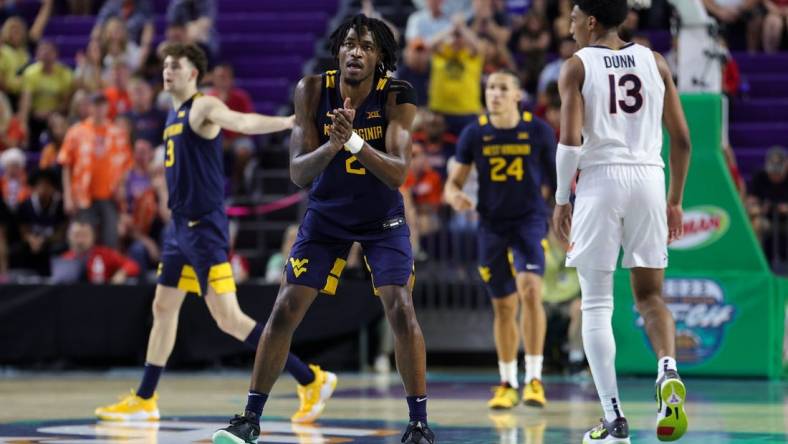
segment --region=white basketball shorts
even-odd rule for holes
[[[649,268],[666,268],[668,263],[667,248],[668,237],[664,172],[661,167],[644,165],[601,165],[585,168],[581,172],[576,191],[576,199],[573,215],[569,249],[566,262],[567,266],[611,271],[615,270],[620,248],[624,251],[622,262],[624,268],[642,267]]]

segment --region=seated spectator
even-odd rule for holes
[[[127,29],[125,24],[119,17],[111,17],[104,23],[99,38],[101,44],[103,57],[103,66],[105,75],[118,62],[124,63],[132,72],[136,72],[144,63],[148,56],[152,39],[144,41],[139,45],[129,38]]]
[[[763,219],[763,244],[766,255],[770,260],[779,259],[788,260],[788,242],[784,242],[788,237],[788,151],[779,145],[769,149],[766,155],[764,170],[758,172],[753,178],[749,188],[752,204],[757,205],[759,213]],[[781,240],[775,248],[775,239]]]
[[[484,48],[483,52],[485,56],[483,72],[487,75],[502,69],[515,70],[516,65],[514,60],[506,45],[501,45],[496,43],[493,38],[488,35],[482,35],[480,39]]]
[[[2,177],[0,177],[0,191],[2,191],[2,198],[6,206],[12,211],[16,211],[18,205],[30,196],[30,189],[27,182],[27,176],[25,168],[26,164],[26,157],[23,151],[15,146],[4,151],[0,156],[0,165],[3,169]]]
[[[267,263],[266,267],[265,282],[270,283],[278,283],[281,281],[285,265],[297,236],[299,227],[296,223],[287,227],[283,237],[280,251],[277,252],[271,255]]]
[[[115,199],[119,192],[123,177],[131,166],[131,158],[129,146],[129,135],[107,119],[108,106],[106,98],[100,93],[91,97],[90,117],[69,129],[65,137],[62,148],[58,156],[58,162],[63,168],[64,210],[70,215],[80,213],[82,218],[93,222],[101,231],[100,242],[105,245],[115,249],[118,244],[117,233],[118,211]]]
[[[552,344],[552,353],[546,350],[545,355],[562,355],[565,349],[568,353],[568,371],[573,374],[579,373],[585,369],[584,362],[585,358],[583,348],[581,334],[581,312],[580,285],[576,270],[565,266],[566,251],[568,244],[559,240],[551,226],[548,235],[547,242],[548,246],[545,250],[545,271],[543,279],[543,299],[549,326],[560,325],[566,325],[566,343]],[[563,331],[556,335],[550,335],[551,338],[563,337]]]
[[[138,264],[118,251],[108,247],[95,245],[95,235],[93,226],[86,220],[78,219],[70,224],[68,231],[68,238],[69,250],[60,257],[72,263],[64,267],[71,267],[75,261],[79,266],[77,276],[70,276],[66,279],[60,280],[62,273],[57,269],[61,264],[57,262],[53,263],[53,276],[59,282],[65,283],[81,281],[96,284],[102,284],[106,283],[121,284],[127,282],[128,278],[137,276],[140,271]],[[72,270],[68,270],[70,275]]]
[[[41,276],[50,276],[50,258],[53,252],[61,251],[64,246],[66,224],[67,220],[63,211],[61,196],[57,189],[58,180],[54,171],[40,170],[31,175],[30,183],[33,189],[31,196],[20,205],[18,211],[18,219],[20,232],[23,242],[20,250],[15,252],[12,259],[12,267],[32,270]]]
[[[166,119],[166,114],[153,106],[154,94],[152,87],[146,82],[140,78],[136,77],[129,82],[128,91],[128,96],[130,100],[130,110],[124,115],[132,122],[132,133],[136,139],[143,139],[149,142],[154,147],[162,143],[162,136]]]
[[[29,129],[29,143],[31,148],[38,150],[41,133],[46,129],[47,119],[51,113],[58,112],[65,113],[73,90],[73,73],[70,68],[57,61],[58,54],[57,48],[53,42],[43,39],[38,45],[36,55],[37,61],[24,70],[18,116]]]
[[[38,166],[40,170],[51,169],[59,171],[59,166],[57,163],[57,158],[68,128],[68,124],[64,116],[59,113],[52,113],[48,120],[47,139],[48,141],[42,150]]]
[[[103,68],[102,51],[101,44],[98,39],[91,39],[88,44],[85,51],[78,51],[75,57],[76,65],[74,76],[75,88],[90,93],[99,92],[103,86],[103,78],[102,80]]]
[[[442,201],[443,181],[440,175],[431,168],[423,147],[420,143],[414,143],[412,147],[412,157],[411,166],[407,177],[401,191],[411,193],[415,210],[416,219],[410,223],[417,225],[417,230],[420,236],[427,236],[437,231],[439,227],[438,210]]]
[[[7,96],[0,91],[0,152],[10,147],[27,147],[27,135],[25,127],[20,120],[14,113],[10,102]]]
[[[28,32],[27,26],[24,20],[17,16],[11,16],[2,20],[3,24],[0,30],[0,39],[2,43],[0,50],[0,88],[9,95],[15,107],[18,102],[18,98],[21,93],[22,83],[21,72],[30,62],[30,56],[41,38],[52,11],[53,0],[43,0],[32,27]]]
[[[751,52],[757,51],[760,37],[760,27],[764,27],[764,49],[769,51],[770,46],[765,37],[768,19],[764,22],[758,8],[762,0],[703,0],[703,3],[710,15],[717,19],[722,29],[723,36],[731,43],[731,47],[737,50],[746,49]],[[773,0],[764,0],[764,4],[768,10],[770,3],[774,5]],[[743,41],[741,36],[746,36]]]
[[[212,81],[213,85],[206,93],[218,98],[228,106],[231,110],[246,113],[254,112],[253,103],[250,96],[247,91],[235,85],[234,70],[231,63],[223,62],[216,65],[213,70]],[[225,145],[225,149],[233,147],[238,139],[249,137],[247,136],[227,130],[222,130]],[[248,141],[244,144],[248,145]]]
[[[153,18],[153,8],[150,0],[105,0],[97,16],[95,25],[91,34],[91,38],[97,38],[100,32],[102,25],[109,19],[115,17],[120,18],[125,24],[129,35],[132,40],[138,43],[148,40],[151,41],[155,32]]]
[[[128,90],[129,85],[130,73],[128,66],[123,61],[117,61],[111,68],[107,86],[103,91],[108,101],[109,106],[108,113],[108,119],[114,121],[117,115],[127,113],[131,108],[131,102]]]
[[[557,4],[558,8],[558,16],[552,21],[553,25],[553,34],[557,40],[561,40],[572,37],[570,30],[571,22],[571,13],[573,8],[573,4],[572,0],[558,0]]]
[[[168,24],[179,24],[185,27],[189,41],[197,43],[204,47],[215,59],[219,54],[219,40],[215,25],[217,14],[217,6],[215,0],[170,0],[166,15]]]
[[[416,100],[415,104],[418,106],[426,106],[428,99],[428,87],[430,75],[430,51],[423,39],[417,37],[410,40],[403,52],[403,63],[398,66],[396,77],[411,84],[416,92]]]
[[[448,132],[446,124],[442,115],[430,111],[425,108],[420,108],[414,120],[413,131],[413,139],[421,144],[423,148],[429,164],[431,168],[440,174],[442,179],[447,178],[447,163],[449,158],[454,155],[455,147],[457,140],[456,136]]]
[[[505,46],[509,41],[511,34],[511,22],[507,14],[502,11],[497,11],[493,0],[473,0],[471,16],[467,21],[467,25],[476,35],[481,37],[486,36],[490,38],[495,46]]]
[[[788,0],[762,0],[767,11],[766,15],[763,21],[763,47],[765,52],[770,53],[779,51],[781,46],[783,35],[786,28],[786,22],[788,22]],[[757,3],[753,1],[748,3]]]
[[[415,11],[408,17],[405,34],[406,44],[409,44],[411,40],[418,38],[425,42],[430,47],[433,43],[433,39],[446,30],[452,27],[452,23],[451,16],[443,11],[444,5],[444,0],[426,0],[426,7]]]
[[[72,97],[69,105],[67,117],[67,123],[70,125],[74,125],[90,117],[91,98],[97,93],[89,93],[84,90],[77,90]]]
[[[559,58],[547,64],[540,73],[537,89],[538,94],[544,94],[547,88],[548,84],[559,81],[558,80],[561,68],[566,60],[572,57],[577,49],[577,46],[573,38],[570,37],[564,38],[560,41],[558,54]]]
[[[534,94],[537,88],[539,75],[544,65],[546,53],[551,43],[551,37],[544,18],[530,11],[525,17],[522,27],[516,30],[513,35],[512,40],[513,51],[517,60],[521,61],[521,66],[525,89],[530,94]]]
[[[482,71],[485,57],[483,45],[480,40],[467,26],[462,18],[456,18],[452,27],[436,36],[431,49],[432,55],[429,88],[429,108],[433,111],[444,115],[449,132],[456,135],[482,111],[481,96]]]

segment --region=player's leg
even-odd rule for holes
[[[575,375],[583,372],[585,368],[584,364],[585,356],[583,348],[581,331],[582,321],[581,298],[575,298],[569,302],[568,312],[569,314],[569,324],[567,329],[567,333],[569,354],[569,370],[571,374]]]
[[[98,418],[104,420],[131,421],[140,421],[159,420],[159,414],[155,392],[160,376],[173,349],[176,338],[179,312],[186,293],[176,288],[160,285],[156,286],[156,292],[153,303],[153,325],[150,332],[143,375],[139,386],[136,391],[131,392],[117,403],[97,408],[94,412]]]
[[[415,313],[412,297],[412,290],[415,277],[408,229],[403,224],[402,228],[383,233],[379,239],[361,242],[367,264],[372,274],[373,286],[383,305],[386,317],[394,334],[395,350],[395,360],[405,388],[410,421],[402,439],[403,444],[432,444],[435,438],[427,423],[426,354],[423,335]]]
[[[508,254],[508,243],[504,236],[482,224],[477,233],[479,256],[479,272],[492,303],[493,311],[493,331],[501,383],[494,389],[493,396],[488,402],[488,407],[495,409],[511,409],[519,403],[517,353],[519,349],[520,335],[517,319],[520,302],[517,294],[510,253]]]

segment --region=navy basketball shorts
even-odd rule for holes
[[[229,223],[224,209],[219,209],[196,218],[190,218],[173,213],[172,222],[165,230],[161,260],[158,271],[158,284],[201,295],[207,291],[209,285],[218,294],[231,293],[236,291],[232,268],[228,261],[229,241]]]
[[[308,208],[305,214],[296,239],[285,267],[287,283],[313,288],[325,294],[335,295],[342,272],[345,267],[347,256],[353,242],[360,242],[365,262],[372,276],[372,283],[375,294],[379,295],[379,288],[385,286],[413,286],[414,265],[410,241],[410,231],[403,217],[395,217],[388,221],[381,221],[379,227],[361,232],[351,231],[344,227]]]
[[[547,229],[547,222],[543,216],[518,223],[496,224],[486,221],[481,222],[478,229],[479,272],[490,297],[495,298],[505,297],[516,292],[515,274],[522,272],[532,273],[543,276],[545,266],[545,253]]]

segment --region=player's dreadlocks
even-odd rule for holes
[[[378,19],[368,17],[362,14],[358,14],[342,23],[330,36],[330,48],[333,56],[337,57],[341,46],[350,29],[354,29],[358,37],[364,32],[370,32],[376,44],[379,48],[381,52],[381,63],[376,68],[377,73],[383,75],[388,71],[396,71],[398,43],[388,26],[382,21]]]

